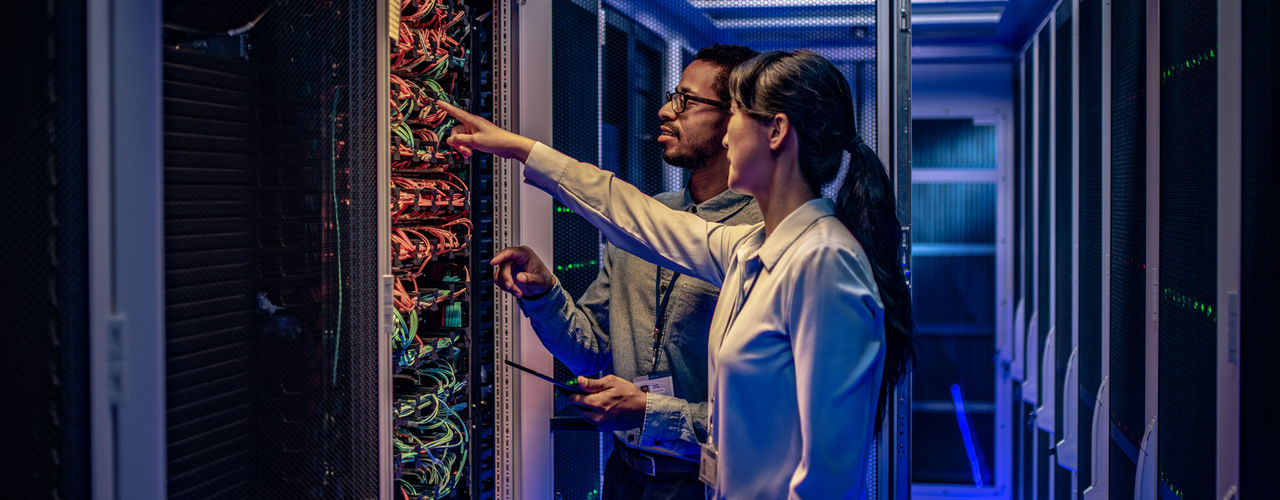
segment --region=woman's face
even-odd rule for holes
[[[729,120],[723,142],[728,151],[730,166],[728,178],[728,186],[732,191],[757,197],[766,192],[773,170],[772,152],[769,147],[769,130],[765,123],[742,112],[735,102],[731,107]]]

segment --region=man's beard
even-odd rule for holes
[[[663,160],[670,165],[692,171],[700,169],[708,163],[710,159],[720,152],[723,148],[718,142],[707,140],[696,144],[692,144],[687,147],[668,152],[664,151],[663,156]]]

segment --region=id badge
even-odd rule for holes
[[[655,374],[637,376],[633,381],[642,392],[659,394],[674,397],[674,386],[672,376],[668,373],[653,373]]]
[[[701,448],[701,452],[699,468],[699,479],[710,488],[715,488],[717,477],[717,454],[714,448],[709,444],[703,444]]]

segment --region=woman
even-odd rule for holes
[[[550,193],[596,226],[617,247],[667,267],[723,286],[709,334],[710,429],[703,461],[718,498],[857,498],[866,496],[865,474],[873,434],[887,398],[910,358],[911,311],[909,293],[897,263],[899,228],[890,181],[881,163],[856,133],[850,89],[843,75],[827,60],[809,51],[763,53],[735,69],[730,77],[731,115],[724,141],[730,159],[729,188],[756,197],[766,221],[752,226],[723,226],[666,207],[604,170],[572,159],[530,139],[506,132],[486,121],[445,104],[440,105],[461,121],[448,142],[464,154],[478,150],[524,161],[526,181]],[[836,178],[845,149],[851,153],[849,170],[836,201],[820,198],[821,187]],[[511,290],[522,277],[517,265],[497,261],[496,284]]]

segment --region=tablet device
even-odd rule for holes
[[[589,394],[578,386],[576,379],[565,382],[558,381],[551,377],[529,368],[508,360],[503,361],[507,365],[535,376],[543,380],[551,383],[567,392],[579,394]]]

